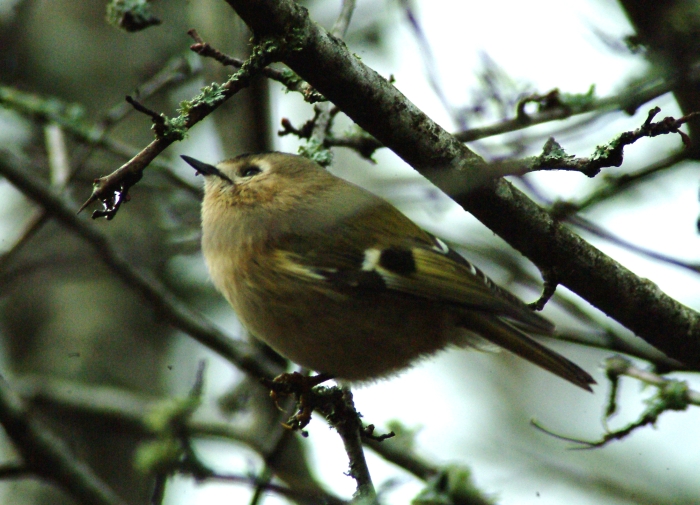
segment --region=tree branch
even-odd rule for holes
[[[0,159],[0,173],[24,194],[43,207],[45,211],[92,246],[101,260],[128,286],[137,292],[154,308],[155,312],[175,327],[190,335],[197,341],[230,361],[240,368],[257,377],[268,377],[272,375],[268,365],[258,357],[245,343],[231,339],[200,315],[196,314],[180,301],[155,278],[148,273],[136,269],[126,260],[119,255],[107,238],[93,226],[78,217],[69,206],[43,183],[29,177],[9,163],[12,156],[6,152]]]
[[[342,439],[349,461],[349,475],[357,482],[357,488],[354,497],[360,503],[370,505],[376,504],[377,497],[364,454],[361,437],[362,427],[359,414],[355,409],[352,394],[349,387],[342,387],[342,407],[328,416],[328,420],[334,427]]]
[[[169,118],[164,115],[155,114],[153,129],[157,138],[121,167],[107,176],[96,179],[93,184],[93,192],[80,208],[79,212],[98,200],[103,202],[105,209],[92,216],[111,218],[115,215],[121,204],[128,196],[129,189],[141,178],[143,171],[157,156],[174,142],[183,139],[187,131],[243,88],[248,86],[252,77],[262,68],[272,62],[272,55],[278,46],[267,39],[255,46],[249,59],[244,63],[239,71],[234,74],[224,83],[220,85],[215,83],[202,89],[199,95],[189,101],[181,102],[180,115],[174,118]]]
[[[593,98],[575,103],[571,103],[565,100],[559,100],[553,104],[551,103],[531,115],[519,110],[515,118],[506,119],[494,124],[481,127],[472,128],[453,134],[457,139],[463,142],[470,142],[493,136],[516,131],[533,126],[564,119],[587,113],[592,113],[600,114],[620,110],[632,114],[642,105],[653,99],[670,91],[674,83],[673,79],[660,79],[656,78],[648,82],[630,86],[616,95],[598,99]]]

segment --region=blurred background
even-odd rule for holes
[[[147,503],[153,491],[153,478],[143,472],[144,444],[155,437],[142,420],[185,399],[194,386],[200,360],[206,359],[203,398],[193,417],[195,450],[204,463],[217,471],[347,500],[355,489],[341,441],[320,416],[314,417],[305,439],[280,427],[285,418],[255,380],[169,324],[154,304],[116,274],[100,253],[0,176],[0,373],[25,400],[32,414],[63,439],[128,503]],[[641,126],[650,108],[659,105],[662,116],[682,116],[699,96],[691,85],[683,95],[669,93],[674,67],[694,59],[700,26],[700,4],[689,1],[667,2],[674,7],[662,15],[651,2],[616,2],[603,0],[462,2],[445,0],[358,0],[345,40],[363,62],[394,81],[397,88],[449,132],[460,132],[512,119],[521,98],[555,89],[573,100],[612,99],[587,113],[473,141],[468,146],[487,159],[535,155],[552,134],[568,153],[585,157],[620,133]],[[509,354],[448,350],[393,379],[355,389],[355,404],[367,423],[401,434],[393,443],[436,468],[469,471],[478,490],[500,504],[700,504],[698,410],[665,413],[657,423],[600,449],[582,450],[531,427],[531,418],[555,433],[586,440],[600,439],[609,386],[599,364],[623,343],[639,366],[664,365],[664,358],[609,318],[561,286],[544,311],[567,341],[544,342],[594,374],[599,384],[591,396]],[[5,164],[50,186],[74,212],[90,196],[92,180],[119,167],[153,139],[150,119],[123,102],[130,94],[153,110],[173,117],[180,101],[192,98],[204,84],[224,81],[231,70],[189,51],[191,27],[216,48],[240,59],[248,55],[250,32],[227,4],[219,0],[152,2],[153,13],[162,23],[131,33],[106,22],[106,3],[80,0],[0,0],[0,152]],[[312,106],[277,83],[259,78],[189,132],[187,140],[173,145],[150,166],[115,219],[90,221],[87,210],[79,218],[108,238],[114,252],[136,270],[147,272],[180,300],[222,328],[231,339],[248,339],[228,305],[211,285],[199,249],[200,181],[177,155],[186,154],[210,163],[246,152],[273,150],[296,152],[305,142],[291,135],[277,136],[283,117],[299,128],[314,115]],[[572,172],[536,173],[514,182],[544,207],[564,200],[581,207],[570,225],[588,241],[690,308],[700,308],[700,278],[697,272],[699,176],[676,134],[641,140],[626,149],[624,163],[592,179]],[[496,281],[529,302],[538,298],[542,280],[535,267],[386,149],[377,150],[371,163],[350,149],[334,148],[331,171],[389,199],[420,225],[448,241]],[[183,474],[166,481],[165,504],[287,503],[289,499],[244,482],[201,482]],[[369,467],[383,503],[433,503],[422,479],[368,450]],[[0,504],[75,504],[60,488],[37,478],[1,479]],[[622,379],[618,415],[608,423],[613,430],[639,418],[653,392],[632,379]],[[303,1],[316,21],[330,30],[340,11],[341,1]],[[20,459],[11,439],[0,435],[0,469]],[[356,130],[341,112],[333,124],[337,136]],[[673,373],[674,377],[700,388],[696,373]],[[281,371],[286,365],[264,348],[257,351]],[[621,190],[614,183],[621,174],[638,174]]]

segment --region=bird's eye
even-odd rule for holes
[[[258,174],[262,172],[261,168],[255,165],[253,165],[242,168],[240,174],[241,177],[250,177]]]

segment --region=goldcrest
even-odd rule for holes
[[[366,381],[389,376],[450,345],[463,347],[478,346],[480,338],[491,342],[589,391],[594,379],[574,363],[530,338],[527,333],[551,334],[555,327],[511,294],[494,284],[487,276],[437,238],[421,229],[388,202],[357,186],[333,175],[308,158],[275,152],[240,156],[214,166],[183,155],[183,159],[205,177],[205,194],[202,207],[202,250],[214,284],[230,303],[243,324],[253,334],[292,362],[346,381]]]

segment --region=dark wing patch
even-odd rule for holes
[[[387,270],[400,275],[409,275],[416,272],[416,265],[412,250],[404,248],[395,247],[391,247],[381,251],[379,259],[379,265]]]
[[[348,295],[347,289],[361,291],[391,291],[430,300],[463,309],[490,313],[497,317],[503,317],[529,331],[548,333],[553,332],[553,324],[529,309],[521,300],[496,285],[483,273],[440,241],[431,241],[429,236],[427,241],[409,241],[406,245],[394,244],[382,247],[370,247],[363,250],[361,259],[357,249],[350,248],[339,255],[337,249],[332,260],[322,254],[302,255],[279,251],[280,258],[284,261],[283,270],[310,279],[327,281],[329,290],[337,289]]]

